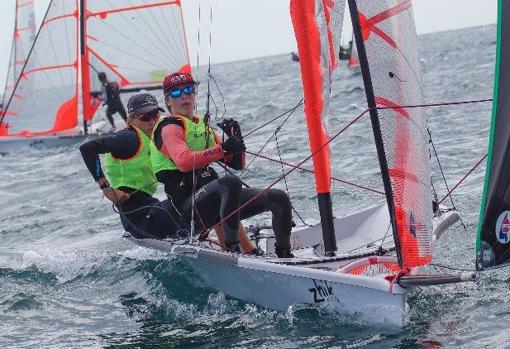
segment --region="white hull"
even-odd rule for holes
[[[337,257],[331,258],[319,257],[321,248],[315,245],[315,240],[320,240],[320,228],[309,228],[293,233],[295,247],[296,258],[284,260],[265,257],[255,257],[229,253],[185,243],[175,245],[171,242],[151,239],[136,239],[127,234],[127,238],[138,245],[169,253],[180,257],[191,266],[207,286],[238,299],[272,309],[286,311],[291,305],[316,305],[346,315],[350,320],[377,325],[403,327],[405,323],[405,289],[385,279],[384,275],[370,276],[353,275],[339,271],[350,262],[363,260],[362,255],[374,255],[379,245],[366,242],[375,241],[383,244],[387,249],[391,248],[392,238],[387,237],[390,241],[383,243],[381,236],[387,236],[386,230],[388,217],[385,205],[381,205],[335,220],[335,227],[343,230],[343,239],[338,241],[338,246],[343,249],[338,251]],[[458,213],[450,211],[435,219],[434,228],[443,231],[458,219]],[[355,245],[365,247],[349,253]]]
[[[128,236],[128,238],[138,245],[166,252],[180,257],[189,264],[207,286],[241,300],[274,310],[287,311],[290,306],[297,305],[317,306],[340,314],[351,321],[402,328],[405,324],[405,297],[406,291],[397,284],[393,285],[382,277],[355,276],[332,270],[321,270],[316,268],[325,265],[320,262],[303,266],[281,264],[279,259],[248,257],[187,245],[173,245],[168,242],[149,239],[138,240]]]
[[[6,154],[39,150],[43,150],[69,146],[84,142],[85,140],[95,138],[101,135],[101,133],[90,133],[86,135],[79,132],[70,132],[66,134],[51,135],[28,137],[17,136],[9,137],[0,137],[0,154]]]
[[[48,149],[70,146],[71,145],[82,142],[88,137],[87,135],[77,134],[79,135],[57,136],[51,136],[23,137],[9,137],[0,139],[0,154],[4,154],[22,152],[37,150]]]

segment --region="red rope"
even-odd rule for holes
[[[372,109],[368,108],[356,117],[332,137],[318,149],[296,165],[293,165],[282,162],[284,164],[292,168],[277,179],[266,188],[225,217],[216,224],[221,224],[242,209],[247,206],[255,200],[261,195],[262,195],[291,173],[298,169],[304,170],[308,172],[311,171],[300,167],[317,153],[334,140],[348,128],[358,121],[364,115]],[[383,107],[375,107],[376,110],[409,108],[417,108],[456,105],[480,103],[493,101],[493,99],[483,99],[481,100],[475,100],[451,102],[414,105]],[[460,182],[455,185],[439,203],[442,203],[474,170],[485,158],[486,154],[464,177]],[[334,179],[343,183],[380,193],[378,191],[360,186],[353,183],[348,182],[338,179]],[[199,239],[203,238],[203,236],[211,227],[207,228],[200,234]],[[269,160],[278,162],[278,160],[267,158]],[[256,156],[264,158],[261,154]],[[254,155],[254,153],[248,152],[249,154]]]
[[[449,197],[454,190],[473,172],[482,162],[487,156],[487,154],[485,154],[473,167],[455,186],[437,203],[440,204],[445,200],[445,199]]]
[[[296,167],[296,169],[299,169],[309,173],[314,173],[316,172],[312,170],[307,168],[294,165],[284,161],[272,158],[259,154],[253,153],[249,151],[246,151],[246,153],[258,157],[271,161],[291,167]],[[331,176],[332,180],[363,189],[369,191],[383,195],[385,194],[384,192],[374,189],[367,187],[351,182],[344,180]]]
[[[265,193],[275,185],[282,180],[291,173],[293,172],[310,159],[317,153],[321,151],[325,147],[335,139],[348,128],[356,122],[370,110],[366,109],[332,137],[325,143],[314,152],[307,157],[289,170],[264,189],[242,205],[240,207],[229,214],[221,220],[216,224],[221,224],[242,209],[250,204],[260,196]],[[200,234],[199,239],[203,237],[201,236],[206,233],[209,228],[206,229]]]

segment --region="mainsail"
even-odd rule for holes
[[[311,1],[291,0],[291,15],[298,46],[299,56],[304,93],[304,106],[314,167],[324,242],[326,254],[333,254],[337,249],[333,222],[331,197],[330,193],[331,189],[330,154],[328,143],[328,122],[330,114],[329,104],[331,89],[331,76],[333,71],[337,66],[345,4],[345,0],[317,0]]]
[[[97,72],[105,72],[109,79],[119,82],[121,88],[133,91],[142,88],[160,87],[164,77],[169,71],[185,70],[190,71],[189,60],[180,1],[145,0],[141,1],[127,1],[81,0],[86,4],[84,14],[84,21],[83,52],[85,64],[89,69],[83,72],[84,80],[84,95],[86,99],[90,96],[90,90],[95,91],[101,90],[97,76]],[[92,118],[91,112],[85,112],[85,120]],[[91,102],[84,101],[87,107]]]
[[[190,69],[180,1],[146,0],[127,1],[115,0],[52,0],[49,6],[34,43],[21,72],[21,76],[14,85],[13,92],[5,104],[0,121],[0,136],[16,136],[29,137],[54,134],[76,134],[81,132],[78,127],[78,119],[82,111],[85,122],[92,118],[97,109],[91,94],[100,90],[97,72],[105,72],[111,81],[118,81],[123,90],[134,91],[144,88],[159,88],[166,73],[170,71]],[[78,90],[81,83],[81,98]]]
[[[35,39],[36,29],[33,0],[17,0],[16,3],[14,28],[11,52],[3,98],[0,104],[0,108],[5,105],[11,96],[17,81],[25,64],[29,52]]]
[[[499,0],[497,55],[496,69],[494,87],[494,98],[488,157],[486,170],[485,185],[478,226],[477,245],[477,269],[485,269],[508,262],[510,256],[510,160],[508,155],[510,151],[510,55],[510,0]]]
[[[431,230],[432,226],[432,205],[428,148],[428,142],[425,117],[420,108],[408,108],[407,106],[423,104],[417,42],[411,0],[348,0],[350,9],[359,57],[371,119],[393,230],[400,266],[406,268],[429,264],[432,257]]]

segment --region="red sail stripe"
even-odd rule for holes
[[[143,5],[127,7],[114,9],[112,10],[96,12],[88,12],[87,17],[92,16],[98,16],[103,19],[107,17],[108,15],[109,14],[123,12],[132,11],[142,9],[172,5],[181,6],[181,1],[179,0],[173,0],[175,1],[170,1],[152,4]]]

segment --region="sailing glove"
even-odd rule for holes
[[[230,136],[226,141],[221,144],[223,150],[225,154],[234,154],[244,152],[246,149],[244,142],[242,138],[238,138],[234,136]]]
[[[223,131],[227,136],[228,137],[235,136],[241,139],[242,139],[242,135],[241,130],[239,123],[235,120],[231,118],[228,118],[217,124]]]

